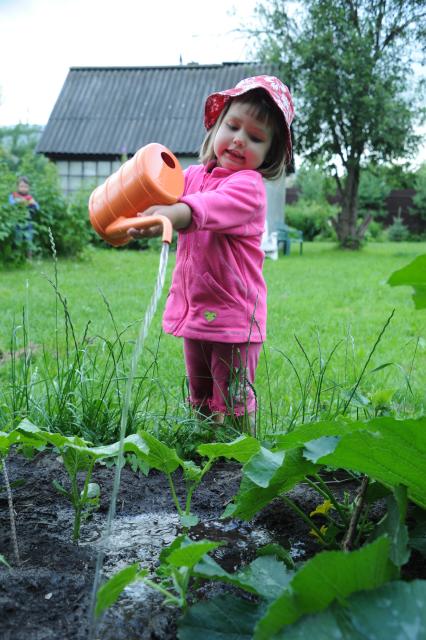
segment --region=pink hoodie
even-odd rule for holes
[[[176,265],[163,319],[163,330],[176,336],[226,343],[261,342],[265,341],[266,321],[266,286],[262,274],[264,254],[260,246],[266,218],[266,192],[261,174],[253,170],[232,171],[214,166],[193,165],[185,171],[185,190],[181,200],[192,208],[192,221],[186,229],[179,232]]]

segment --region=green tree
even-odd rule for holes
[[[16,125],[0,127],[0,146],[3,150],[4,154],[4,158],[9,168],[13,171],[17,171],[20,163],[24,157],[30,153],[34,153],[38,141],[42,131],[42,127],[38,125],[23,124],[21,123]]]
[[[410,163],[406,162],[404,163],[383,164],[376,166],[375,170],[376,174],[379,172],[391,189],[415,189],[416,172],[410,165]]]
[[[391,188],[384,173],[380,168],[370,164],[368,167],[362,169],[360,177],[358,196],[358,214],[362,219],[379,217],[386,215],[386,209],[385,198],[389,195]]]
[[[294,12],[294,4],[283,0],[266,0],[256,8],[256,28],[251,30],[258,59],[279,64],[282,76],[291,88],[296,104],[295,131],[298,151],[311,161],[322,159],[335,178],[342,205],[333,222],[341,247],[359,248],[371,218],[370,214],[361,220],[358,215],[358,194],[362,163],[366,160],[377,162],[388,161],[413,154],[419,141],[412,129],[420,112],[420,91],[413,92],[413,61],[417,47],[425,42],[426,6],[423,0],[306,0]]]
[[[333,189],[323,167],[306,162],[303,162],[296,175],[296,185],[299,189],[303,199],[323,203],[327,201],[327,197],[333,195]]]

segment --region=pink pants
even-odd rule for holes
[[[262,347],[262,343],[242,343],[234,344],[203,341],[184,338],[184,347],[185,361],[190,393],[190,401],[193,406],[204,412],[218,412],[236,416],[240,416],[256,411],[256,399],[253,387],[260,352]]]

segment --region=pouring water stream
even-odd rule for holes
[[[99,588],[102,568],[105,556],[105,549],[111,533],[112,523],[116,513],[116,502],[119,489],[124,456],[124,442],[134,379],[136,374],[137,365],[142,352],[145,340],[148,334],[149,328],[158,305],[164,284],[169,252],[169,246],[168,242],[163,242],[162,247],[158,272],[155,288],[143,320],[141,323],[139,333],[133,350],[129,375],[126,382],[125,393],[120,423],[120,436],[118,458],[116,463],[114,480],[107,520],[104,533],[100,542],[96,565],[90,605],[90,619],[89,640],[95,640],[95,634],[97,626],[95,612],[97,593]]]

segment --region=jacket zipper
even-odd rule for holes
[[[190,238],[191,234],[190,233],[186,235],[186,249],[184,262],[182,268],[182,290],[183,296],[185,303],[185,311],[183,317],[181,321],[178,325],[175,330],[176,332],[180,331],[186,320],[189,310],[189,305],[187,291],[187,283],[188,279],[187,277],[188,267],[190,255]],[[203,177],[202,183],[199,189],[200,192],[202,192],[207,182],[208,182],[209,174],[205,174]]]

